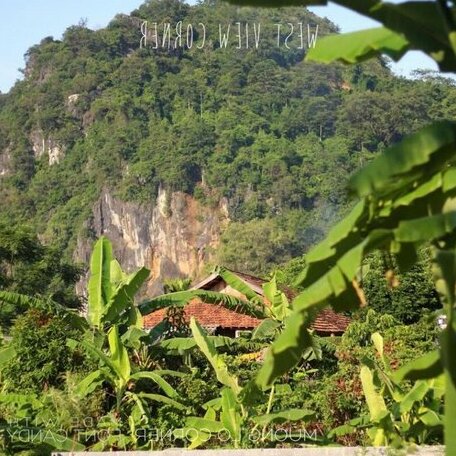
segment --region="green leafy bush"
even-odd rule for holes
[[[31,228],[23,225],[11,226],[0,223],[0,289],[19,293],[31,296],[39,296],[44,299],[51,298],[68,308],[80,308],[80,301],[74,290],[74,286],[80,275],[80,268],[62,259],[61,251],[53,247],[43,245],[38,239]],[[16,317],[28,309],[22,305],[13,305],[7,302],[1,302],[0,309],[0,326],[7,331]]]
[[[67,347],[66,342],[69,337],[80,338],[80,333],[73,329],[64,319],[38,309],[30,309],[17,319],[12,329],[10,346],[14,348],[16,355],[3,370],[3,379],[5,386],[9,391],[22,392],[34,392],[38,393],[52,387],[62,387],[65,383],[65,372],[82,369],[85,357]]]
[[[329,433],[331,429],[341,426],[353,419],[366,414],[367,408],[359,375],[363,358],[375,359],[377,355],[371,341],[371,335],[376,332],[381,332],[384,337],[384,351],[391,363],[391,368],[397,369],[417,357],[435,348],[440,330],[437,326],[434,318],[424,318],[418,323],[405,325],[389,315],[385,315],[369,310],[365,315],[361,314],[358,319],[351,323],[342,337],[328,350],[322,356],[322,360],[314,362],[308,367],[319,370],[303,377],[294,368],[289,374],[291,388],[288,394],[281,397],[279,403],[284,406],[294,406],[301,404],[317,412],[315,425],[320,433]],[[349,445],[366,443],[363,431],[340,437],[339,442]],[[332,352],[337,364],[330,362]]]
[[[376,253],[369,258],[364,267],[366,271],[363,280],[363,287],[369,307],[381,313],[387,313],[404,323],[415,323],[425,314],[439,309],[443,306],[433,283],[429,259],[425,257],[406,272],[400,273],[393,256],[382,256]]]

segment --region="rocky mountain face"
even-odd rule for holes
[[[4,176],[6,176],[10,174],[11,162],[11,154],[9,146],[2,151],[0,151],[0,178]]]
[[[65,151],[65,147],[58,142],[51,138],[46,138],[43,132],[39,130],[33,130],[30,135],[30,142],[35,158],[38,159],[43,156],[47,156],[48,160],[49,166],[60,163],[64,156]]]
[[[92,217],[87,222],[87,227],[93,238],[103,235],[107,236],[113,243],[116,256],[124,269],[130,272],[142,266],[148,267],[152,272],[145,294],[152,295],[162,292],[162,282],[164,278],[177,277],[188,277],[199,278],[204,272],[204,266],[211,262],[215,249],[219,242],[221,233],[229,221],[227,204],[227,200],[221,200],[216,208],[203,206],[192,196],[179,192],[170,193],[160,188],[155,204],[142,205],[130,202],[124,202],[112,195],[108,190],[104,190],[94,207]],[[75,261],[88,264],[93,240],[85,237],[79,237],[74,256]],[[78,283],[77,292],[84,295],[87,275]]]
[[[0,223],[12,228],[24,224],[33,229],[42,243],[58,250],[63,260],[87,264],[95,237],[108,235],[124,269],[131,271],[144,265],[152,270],[147,293],[160,292],[164,278],[187,276],[197,279],[211,262],[254,274],[265,274],[287,261],[306,252],[339,213],[350,205],[345,186],[350,175],[384,148],[400,140],[404,134],[434,119],[455,118],[456,89],[446,81],[405,81],[393,75],[382,58],[351,67],[315,64],[304,60],[309,44],[303,45],[299,27],[320,38],[337,31],[337,26],[301,7],[279,9],[241,8],[216,0],[206,0],[190,5],[181,0],[147,0],[129,15],[117,15],[105,28],[92,30],[82,23],[68,28],[60,38],[46,37],[26,52],[24,79],[17,82],[7,94],[0,94]],[[142,46],[142,25],[147,22],[151,28],[156,23],[161,46]],[[197,24],[192,45],[177,41],[174,31],[179,24],[186,30]],[[254,45],[253,27],[261,23],[261,39]],[[167,40],[165,31],[171,28],[173,36]],[[84,281],[80,283],[77,291],[82,294]],[[204,23],[207,35],[200,28]]]

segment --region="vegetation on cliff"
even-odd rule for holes
[[[288,8],[275,11],[235,7],[210,0],[190,6],[177,0],[151,1],[145,3],[128,16],[116,16],[105,29],[89,30],[84,23],[68,28],[60,41],[48,36],[26,53],[25,78],[0,99],[0,153],[3,158],[0,219],[10,224],[30,223],[45,242],[55,244],[70,260],[78,234],[87,237],[82,224],[91,216],[91,207],[106,185],[124,200],[153,202],[159,187],[187,192],[210,206],[226,195],[233,225],[225,234],[219,262],[253,273],[263,273],[308,249],[347,205],[344,187],[349,175],[384,149],[431,120],[454,117],[456,91],[451,81],[426,73],[411,81],[392,75],[384,58],[347,68],[337,64],[325,65],[303,61],[307,49],[300,50],[296,32],[286,48],[286,23],[309,25],[320,37],[336,31],[336,26],[301,8]],[[206,46],[197,49],[203,37],[195,31],[195,45],[190,49],[146,46],[140,49],[141,22],[164,24],[206,24]],[[237,21],[263,26],[261,45],[238,49],[234,31]],[[220,49],[219,23],[224,30],[231,23],[230,45]],[[235,241],[245,237],[251,246],[244,257],[232,259],[240,253]],[[284,25],[279,46],[276,39],[276,22]],[[261,251],[265,243],[271,244],[271,252]],[[257,237],[250,235],[257,225]]]

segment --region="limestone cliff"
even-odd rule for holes
[[[39,159],[44,155],[48,155],[48,162],[50,166],[56,164],[60,163],[64,156],[65,152],[65,147],[61,144],[51,138],[46,138],[44,134],[41,130],[37,129],[38,130],[33,130],[30,134],[30,142],[34,153],[35,159]]]
[[[122,201],[112,196],[110,192],[105,189],[93,209],[93,214],[86,226],[95,238],[105,234],[113,243],[115,254],[124,269],[129,272],[141,266],[145,266],[151,269],[151,277],[147,287],[147,294],[155,294],[161,292],[163,279],[173,277],[186,277],[199,278],[203,273],[204,265],[212,259],[214,248],[218,245],[221,232],[228,222],[227,201],[221,201],[216,209],[203,206],[191,196],[179,192],[169,193],[160,189],[156,202],[152,205],[142,205]],[[80,237],[74,254],[75,260],[88,264],[93,240]],[[78,293],[83,294],[87,277],[78,286]]]
[[[10,147],[5,148],[2,152],[2,150],[0,150],[0,178],[3,177],[10,175],[11,171],[11,152]]]

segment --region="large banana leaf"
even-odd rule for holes
[[[50,310],[56,313],[63,318],[63,320],[75,329],[84,330],[88,328],[87,321],[75,311],[67,308],[51,299],[46,299],[36,298],[13,292],[4,291],[0,291],[0,302],[8,303],[16,307],[38,308],[41,309]]]
[[[361,197],[373,194],[378,199],[396,196],[396,194],[404,194],[404,188],[415,183],[418,179],[427,178],[436,172],[442,171],[442,163],[455,160],[454,151],[456,140],[456,122],[442,121],[428,126],[408,137],[400,143],[389,148],[377,158],[356,173],[350,182],[350,187]]]
[[[229,373],[227,366],[216,350],[212,342],[208,338],[204,331],[197,321],[192,316],[190,326],[195,341],[212,366],[220,383],[230,388],[234,392],[237,397],[241,390],[237,378]]]
[[[220,419],[226,431],[228,431],[236,449],[238,447],[241,440],[242,418],[237,401],[237,395],[234,390],[225,388],[221,393],[221,402],[222,406],[220,414]]]
[[[127,275],[122,269],[120,263],[115,259],[114,258],[111,262],[110,271],[110,277],[111,283],[117,286],[119,285],[126,280],[128,276]]]
[[[447,32],[448,27],[444,16],[441,12],[439,2],[433,1],[408,1],[395,4],[378,0],[334,0],[335,3],[378,21],[387,28],[399,34],[403,35],[410,44],[411,49],[419,49],[431,56],[438,64],[442,71],[456,71],[456,61],[451,34]],[[298,1],[288,0],[284,1],[278,0],[226,0],[239,5],[274,7],[324,5],[328,2],[321,0],[306,0]],[[314,55],[318,55],[318,45]],[[449,12],[447,16],[452,16],[453,12]],[[360,49],[361,54],[365,49]]]
[[[110,277],[111,271],[111,261],[113,260],[112,251],[112,246],[109,240],[102,236],[95,244],[91,258],[90,267],[90,276],[88,286],[88,318],[90,323],[96,327],[100,327],[105,310],[108,303],[111,298],[112,290]]]
[[[115,367],[118,376],[122,379],[122,383],[125,385],[128,381],[130,377],[131,369],[130,361],[128,355],[127,351],[120,338],[118,328],[115,324],[109,331],[108,336],[108,341],[111,354],[111,362]]]
[[[197,448],[209,440],[212,433],[224,432],[224,428],[222,423],[216,419],[216,413],[213,408],[209,407],[206,412],[203,418],[195,417],[189,417],[186,421],[186,427],[181,430],[181,437],[184,435],[190,438],[191,443],[188,448],[190,450]]]
[[[282,325],[277,321],[271,318],[267,318],[262,321],[255,329],[252,334],[252,340],[266,338],[274,336],[277,332],[278,328]]]
[[[456,345],[456,321],[455,317],[456,295],[456,249],[453,242],[452,249],[438,249],[434,257],[434,272],[436,287],[439,293],[447,315],[447,325],[441,336],[441,357],[444,368],[445,380],[445,414],[444,418],[446,451],[448,455],[456,454],[456,434],[454,430],[456,426]]]
[[[382,395],[377,390],[374,384],[372,371],[366,366],[362,366],[360,376],[364,393],[369,410],[371,419],[374,423],[378,423],[382,420],[385,419],[389,412],[387,408]],[[374,435],[372,439],[374,446],[382,446],[387,443],[384,430],[383,428],[379,427],[378,429],[374,428]]]
[[[221,422],[214,419],[203,418],[195,417],[189,417],[186,421],[186,426],[189,428],[193,428],[197,430],[201,430],[203,429],[208,431],[212,433],[216,433],[224,431],[224,426]]]
[[[314,283],[323,276],[334,264],[338,258],[343,256],[349,250],[355,248],[363,239],[361,232],[361,228],[367,223],[368,217],[368,206],[362,199],[352,210],[348,216],[332,228],[328,234],[325,240],[320,243],[309,252],[306,257],[306,267],[296,280],[294,285],[308,287]]]
[[[148,269],[143,267],[120,282],[117,288],[113,293],[110,300],[106,305],[103,318],[105,321],[112,322],[116,320],[116,318],[128,309],[134,306],[134,297],[151,273]]]
[[[264,313],[262,308],[255,306],[248,302],[227,294],[205,290],[188,290],[165,294],[145,301],[139,304],[138,308],[143,316],[159,309],[174,306],[183,307],[193,299],[197,298],[206,303],[219,304],[230,309],[238,311],[257,317],[263,317]]]
[[[171,398],[178,398],[179,396],[176,390],[164,379],[157,372],[149,371],[143,371],[132,374],[130,378],[132,380],[149,379],[155,383]]]
[[[400,413],[409,413],[413,406],[418,402],[422,401],[431,388],[429,384],[425,381],[418,381],[412,388],[404,397],[400,403],[399,407]]]
[[[369,424],[369,416],[366,415],[361,417],[355,418],[342,425],[332,429],[330,431],[327,438],[332,439],[335,437],[339,437],[354,433],[358,430],[361,426]]]
[[[139,393],[137,397],[146,399],[150,401],[163,403],[169,405],[170,405],[180,410],[185,410],[186,408],[187,407],[169,397],[162,395],[158,394],[146,393]]]
[[[290,367],[298,363],[301,359],[305,347],[311,347],[313,343],[311,334],[308,330],[312,320],[312,315],[308,312],[294,312],[288,319],[284,330],[279,335],[276,340],[268,350],[262,367],[257,377],[256,381],[261,388],[265,389],[273,383],[274,379],[286,373]]]
[[[454,71],[456,67],[456,61],[454,52],[444,16],[441,11],[439,2],[433,1],[406,1],[398,4],[394,4],[390,2],[382,2],[375,8],[371,8],[367,13],[372,18],[377,20],[390,29],[403,34],[415,49],[419,49],[426,53],[436,61],[442,71]],[[350,5],[350,0],[340,0],[340,4]],[[361,13],[366,14],[365,10]]]
[[[434,378],[444,372],[439,350],[435,350],[426,354],[419,358],[408,363],[399,369],[394,375],[395,380],[399,382],[406,379],[411,380]]]
[[[260,299],[257,293],[243,280],[239,276],[227,269],[223,267],[217,267],[216,271],[228,285],[246,296],[247,299],[253,302],[259,302]]]
[[[95,370],[87,375],[84,379],[80,381],[76,387],[75,392],[79,397],[84,397],[90,394],[98,388],[103,382],[105,375],[102,370]]]
[[[349,0],[335,0],[336,3],[356,11],[378,21],[391,30],[404,36],[409,43],[411,49],[419,49],[426,53],[435,60],[443,71],[454,71],[456,66],[454,51],[446,29],[445,21],[439,10],[438,2],[432,1],[409,1],[396,4],[389,2],[375,2],[374,6],[371,2],[365,2]]]
[[[409,48],[409,43],[403,36],[383,27],[354,32],[341,35],[332,35],[319,40],[315,48],[309,49],[306,58],[309,61],[315,61],[324,63],[328,63],[338,61],[349,64],[357,63],[368,59],[378,54],[386,54],[396,61],[400,59]]]
[[[187,351],[191,350],[197,346],[195,339],[190,337],[188,338],[182,338],[174,337],[169,339],[163,340],[159,345],[169,352],[175,352],[179,354],[183,353]],[[209,341],[216,347],[222,347],[235,345],[239,342],[237,340],[229,337],[219,336],[207,336]]]
[[[275,320],[283,322],[285,318],[289,315],[290,311],[290,307],[289,302],[286,296],[282,291],[278,289],[275,274],[270,281],[263,284],[264,296],[268,300],[269,304],[269,308],[267,308],[267,312],[271,314]]]

